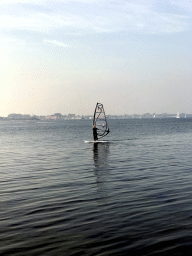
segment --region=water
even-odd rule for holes
[[[91,131],[91,120],[69,120],[54,122],[40,122],[0,121],[0,255],[98,255],[102,256],[111,255],[152,255],[192,255],[192,188],[192,119],[142,119],[134,120],[108,120],[111,132],[106,138],[109,142],[93,145],[93,143],[84,143],[84,140],[92,140]]]

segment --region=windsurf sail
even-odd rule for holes
[[[97,138],[99,139],[105,136],[110,132],[109,129],[105,113],[103,105],[104,104],[98,103],[97,102],[96,107],[94,112],[93,121],[93,127],[96,126],[97,130]]]

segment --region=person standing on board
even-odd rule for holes
[[[93,135],[94,141],[97,141],[98,140],[97,133],[97,129],[95,125],[93,127]]]

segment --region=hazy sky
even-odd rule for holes
[[[6,116],[11,113],[46,115],[58,112],[62,114],[74,113],[79,114],[92,114],[97,101],[103,103],[107,114],[162,113],[175,113],[179,112],[192,113],[192,0],[186,0],[91,0],[0,0],[0,49],[1,53],[0,70],[0,116]]]

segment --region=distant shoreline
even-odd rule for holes
[[[0,117],[0,121],[24,121],[28,122],[41,121],[49,122],[71,120],[92,120],[93,117],[91,116],[84,116],[86,117],[82,117],[76,118],[77,117],[71,118],[47,118],[47,119],[43,117],[42,119],[42,117],[22,118],[14,118],[4,117]],[[169,116],[171,115],[163,116],[159,115],[154,117],[152,116],[145,116],[141,115],[135,116],[117,116],[119,115],[111,116],[107,116],[108,121],[109,120],[127,119],[131,120],[129,119],[192,119],[192,114],[188,114],[188,115],[178,117],[176,116]]]

